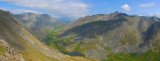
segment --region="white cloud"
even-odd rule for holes
[[[126,11],[130,11],[131,9],[129,5],[127,4],[125,4],[121,6],[122,9]]]
[[[31,12],[32,13],[39,13],[39,12],[31,10],[20,9],[17,9],[13,10],[8,10],[14,14],[19,14]]]
[[[8,9],[3,7],[0,7],[0,9],[8,11]]]
[[[149,16],[153,16],[160,17],[160,13],[150,13]]]
[[[139,7],[144,8],[150,8],[155,6],[157,4],[153,3],[145,3],[143,4],[139,4]]]
[[[10,9],[2,7],[0,7],[0,9],[7,11],[9,11],[14,14],[19,14],[31,12],[32,13],[37,13],[41,14],[41,13],[33,10],[21,9]]]
[[[83,16],[87,14],[88,14],[88,5],[77,0],[0,0],[4,2],[5,2],[19,6],[31,8],[41,9],[43,10],[47,10],[55,14],[64,15],[71,17],[78,17]]]

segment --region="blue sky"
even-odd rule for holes
[[[116,11],[124,12],[129,14],[142,15],[150,15],[154,14],[153,15],[157,13],[157,16],[159,12],[160,14],[160,8],[159,3],[160,5],[160,0],[82,0],[88,3],[92,6],[91,9],[93,14],[102,13],[108,13]],[[122,9],[123,4],[124,5],[126,4],[130,7],[130,11],[125,11],[127,10]]]
[[[137,15],[152,16],[156,16],[160,17],[160,8],[159,3],[160,5],[160,0],[0,0],[0,9],[2,9],[10,11],[15,14],[19,14],[28,12],[41,13],[45,13],[51,15],[51,16],[59,18],[64,17],[77,18],[88,15],[102,14],[106,14],[111,13],[115,11],[118,11],[133,15]]]

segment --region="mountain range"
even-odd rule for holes
[[[160,18],[156,17],[142,16],[134,15],[130,15],[120,12],[116,12],[108,14],[100,14],[92,15],[80,18],[71,23],[66,24],[66,23],[50,16],[51,15],[45,14],[28,13],[20,14],[13,14],[7,11],[0,10],[0,61],[159,61],[160,51]]]
[[[58,21],[58,19],[52,17],[47,14],[43,14],[31,13],[25,13],[23,14],[15,14],[14,16],[17,20],[19,22],[25,27],[34,35],[40,39],[43,40],[41,39],[45,38],[46,35],[49,30],[51,30],[56,26],[60,25],[64,25],[65,23],[66,22]]]
[[[18,22],[18,21],[14,16],[14,15],[9,12],[1,10],[0,11],[0,61],[91,61],[91,59],[89,59],[82,57],[73,57],[66,55],[65,55],[61,53],[57,50],[53,48],[50,48],[44,44],[39,41],[39,39],[38,39],[34,36],[22,25]],[[46,16],[45,14],[44,16]],[[92,61],[94,61],[93,59]]]
[[[159,52],[160,50],[160,18],[154,17],[142,16],[132,15],[128,15],[124,13],[118,12],[113,12],[115,13],[107,14],[100,14],[89,16],[87,16],[83,18],[81,18],[65,27],[64,31],[60,36],[63,38],[70,36],[77,36],[65,45],[65,48],[69,51],[74,51],[83,53],[86,56],[90,58],[95,58],[101,60],[106,59],[104,58],[109,57],[114,54],[134,54],[137,56],[142,55],[148,53],[148,51],[157,52]],[[147,61],[158,61],[156,57],[158,56],[154,55],[153,56],[155,57],[142,57],[145,58],[142,60]],[[141,60],[139,59],[138,59],[134,61]],[[128,59],[127,57],[124,59]],[[149,59],[144,59],[146,58],[148,58]],[[117,57],[119,55],[115,56]],[[122,60],[117,60],[120,61]]]

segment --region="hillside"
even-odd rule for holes
[[[56,50],[54,49],[50,49],[45,45],[43,44],[35,37],[29,32],[20,24],[17,21],[11,13],[1,10],[0,11],[0,60],[3,61],[92,61],[86,58],[80,57],[72,57],[65,55],[64,55],[60,53]]]
[[[155,61],[159,61],[159,59],[157,57],[160,55],[155,55],[160,53],[160,36],[159,38],[160,32],[160,19],[156,17],[139,16],[133,15],[128,15],[124,13],[118,12],[113,12],[115,13],[107,14],[100,14],[91,16],[87,16],[83,18],[81,18],[67,26],[66,26],[65,30],[60,36],[64,38],[66,37],[75,35],[76,37],[66,44],[65,47],[68,51],[74,51],[83,53],[86,56],[90,58],[95,58],[101,60],[108,58],[108,60],[111,59],[113,59],[113,61],[118,61],[115,59],[119,59],[119,61],[129,60],[134,61],[140,60],[138,61],[144,60],[149,61],[147,60]],[[149,57],[152,56],[154,57]],[[140,58],[135,58],[138,57]],[[134,57],[133,55],[134,53]]]
[[[56,26],[60,25],[64,25],[64,23],[60,21],[58,21],[58,19],[52,17],[47,14],[43,14],[29,13],[25,13],[23,14],[16,14],[14,15],[18,22],[19,22],[28,29],[31,33],[37,37],[42,40],[44,38],[45,38],[47,31],[51,30],[52,29]]]

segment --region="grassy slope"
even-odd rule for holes
[[[158,37],[158,40],[154,40],[152,46],[154,46],[153,48],[157,50],[158,50],[158,52],[153,50],[154,51],[149,51],[143,54],[138,54],[140,55],[134,54],[129,54],[123,53],[119,54],[109,53],[111,54],[106,57],[109,59],[103,61],[109,61],[107,60],[112,61],[159,61],[160,59],[158,58],[160,55],[159,48],[160,44],[159,44],[160,42]],[[137,29],[136,30],[137,24],[138,23],[131,23],[133,22],[131,21],[136,19],[132,19],[128,22],[130,23],[126,23],[129,24],[124,26],[126,26],[124,30],[123,28],[121,29],[117,29],[119,30],[123,30],[123,32],[119,34],[123,34],[122,35],[119,41],[119,46],[117,46],[123,48],[127,47],[130,47],[136,51],[136,47],[137,49],[138,47],[142,42],[141,39],[141,35]],[[80,40],[83,41],[89,41],[91,40],[92,42],[87,43],[89,44],[82,43],[82,44],[78,42],[78,43],[73,44],[66,49],[73,51],[75,50],[76,51],[83,52],[91,48],[96,48],[96,46],[99,42],[94,43],[93,41],[96,40],[99,40],[96,38],[93,39],[95,40],[90,39],[90,40]],[[108,34],[112,34],[110,35],[109,35],[105,38],[107,39],[106,41],[111,38],[113,38],[113,35],[115,35],[110,33],[114,33],[116,32],[112,31]],[[84,27],[83,31],[85,29]],[[82,48],[80,47],[83,46]],[[132,26],[133,25],[135,26]],[[154,48],[155,47],[157,48]]]
[[[22,54],[25,60],[28,61],[90,61],[90,59],[88,59],[81,57],[74,57],[66,56],[58,52],[59,51],[49,49],[48,47],[43,44],[36,38],[25,29],[18,23],[17,23],[10,13],[6,12],[0,10],[0,33],[1,31],[0,37],[6,41],[9,45],[17,51],[18,51],[18,53]],[[3,53],[3,50],[2,51]]]
[[[112,54],[108,56],[108,59],[104,60],[101,61],[160,61],[159,55],[160,57],[160,52],[149,51],[143,54],[138,54],[140,55],[136,54],[124,54],[126,53],[122,54]]]
[[[24,32],[23,31],[17,32],[14,28],[18,27],[17,28],[17,30],[21,30],[19,28],[20,25],[16,23],[13,23],[12,22],[14,22],[14,20],[10,15],[9,17],[7,13],[2,13],[0,14],[4,15],[4,18],[2,15],[0,18],[1,23],[0,24],[0,28],[1,26],[0,31],[4,34],[2,35],[1,33],[1,35],[5,40],[6,41],[10,44],[8,45],[10,45],[18,51],[23,54],[25,60],[28,61],[38,61],[36,60],[40,61],[53,61],[53,60],[57,61],[56,60],[52,58],[53,59],[51,60],[51,58],[48,57],[44,54],[36,49],[31,45],[27,42],[28,41],[21,37],[26,37],[24,36],[20,36],[20,32]],[[7,21],[9,22],[10,20],[11,24],[7,23]],[[24,33],[25,35],[29,34],[30,35],[29,33]],[[12,27],[12,29],[10,25],[14,26]],[[32,39],[29,40],[32,41]],[[32,38],[34,38],[33,36]]]

